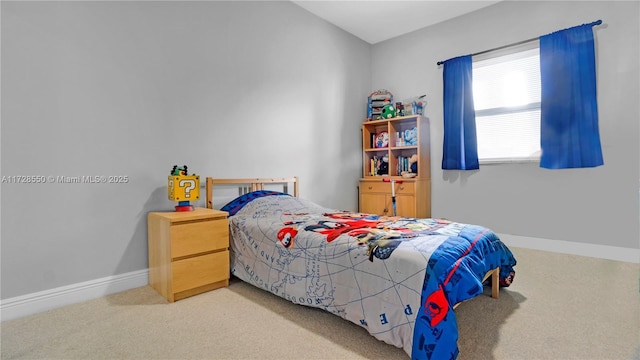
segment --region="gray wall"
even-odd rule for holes
[[[420,94],[427,94],[427,114],[431,122],[432,138],[432,215],[466,222],[482,224],[502,233],[533,237],[639,249],[638,219],[639,139],[639,85],[640,3],[606,1],[534,2],[506,1],[467,15],[374,45],[372,52],[372,86],[387,88],[399,99]],[[594,28],[597,50],[599,123],[605,166],[591,169],[545,170],[534,164],[481,165],[479,171],[445,171],[441,170],[443,128],[442,121],[442,68],[435,63],[457,56],[469,54],[536,37],[558,30],[598,20],[603,19],[603,25]]]
[[[146,213],[170,209],[175,205],[166,199],[166,178],[172,165],[185,163],[198,175],[220,177],[301,176],[301,195],[329,207],[355,210],[360,169],[360,125],[364,115],[364,100],[372,89],[388,88],[399,98],[428,93],[428,114],[432,123],[432,207],[434,215],[489,226],[498,232],[587,243],[638,248],[638,35],[638,3],[586,2],[508,2],[372,46],[336,28],[289,2],[1,2],[2,54],[1,175],[41,175],[45,176],[122,175],[130,177],[127,184],[1,184],[1,299],[147,268]],[[543,170],[532,164],[483,166],[479,172],[441,172],[440,166],[442,139],[442,76],[435,62],[529,38],[601,18],[606,25],[597,29],[600,121],[605,163],[602,168],[554,171]]]
[[[1,277],[2,299],[147,268],[146,214],[150,211],[169,210],[175,205],[166,198],[167,176],[173,164],[187,164],[192,173],[213,177],[300,176],[301,195],[327,206],[355,210],[357,205],[356,187],[361,164],[360,125],[365,116],[365,100],[370,91],[370,45],[323,21],[291,2],[2,2],[2,104],[1,145],[2,175],[84,176],[128,175],[128,184],[2,184]]]

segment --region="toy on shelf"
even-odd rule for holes
[[[401,175],[406,178],[412,178],[417,176],[418,169],[417,168],[417,164],[418,158],[417,154],[413,154],[408,160],[409,167],[409,171],[403,171],[402,170]]]
[[[390,104],[384,106],[381,113],[381,117],[384,119],[387,119],[396,117],[396,108],[394,107],[395,106]]]
[[[389,146],[389,135],[387,131],[382,131],[378,133],[377,133],[375,137],[374,147],[377,148],[385,148]]]
[[[387,155],[385,155],[381,158],[377,158],[376,171],[376,175],[388,175],[389,173],[389,159]]]
[[[426,95],[418,96],[404,100],[403,102],[403,111],[404,115],[424,115],[424,111],[426,107]]]
[[[375,91],[370,94],[368,98],[367,111],[367,120],[370,121],[374,120],[378,120],[382,118],[382,114],[383,108],[387,105],[393,104],[393,94],[389,91],[384,89],[380,89]]]
[[[193,211],[194,207],[189,202],[199,200],[200,186],[199,176],[194,174],[189,176],[186,164],[181,167],[174,165],[168,178],[168,197],[170,201],[178,202],[178,205],[174,207],[176,211]]]
[[[413,127],[413,128],[405,130],[402,137],[403,141],[403,146],[416,146],[418,141],[417,136],[418,132],[417,131],[417,127]]]

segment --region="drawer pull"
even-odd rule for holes
[[[400,186],[399,188],[400,190],[404,190],[404,186]]]
[[[371,185],[367,188],[370,190],[374,189],[373,188]]]

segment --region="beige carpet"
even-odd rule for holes
[[[293,304],[236,280],[228,287],[169,304],[149,286],[143,287],[1,324],[1,359],[404,359],[410,358],[402,350],[378,341],[361,328],[326,312]],[[640,359],[640,266],[635,264],[516,248],[512,248],[518,262],[515,282],[511,287],[501,290],[499,300],[483,295],[462,304],[456,310],[460,334],[460,359]]]

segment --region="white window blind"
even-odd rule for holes
[[[479,162],[484,163],[540,160],[540,101],[541,94],[540,85],[539,48],[520,51],[483,60],[473,61],[473,87]]]

